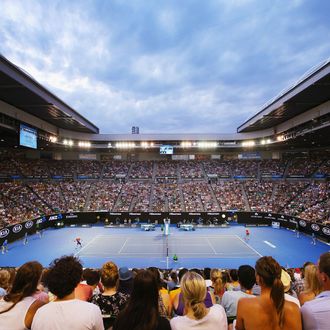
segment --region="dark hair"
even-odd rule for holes
[[[133,330],[148,330],[157,328],[159,315],[158,306],[158,297],[159,299],[158,287],[154,276],[150,270],[143,270],[138,272],[134,279],[132,292],[127,305],[123,311],[118,316],[115,323],[115,328],[124,330],[128,329]]]
[[[180,282],[182,278],[187,271],[188,273],[188,269],[187,268],[184,268],[180,269],[178,273],[179,280]]]
[[[279,324],[281,328],[283,326],[284,318],[284,287],[281,280],[281,275],[282,269],[275,259],[270,256],[260,257],[256,263],[255,269],[257,274],[261,277],[264,285],[271,288],[270,297],[276,309],[279,320]]]
[[[330,279],[330,252],[326,252],[321,255],[319,261],[319,271],[322,272],[324,272]]]
[[[83,271],[82,266],[80,262],[76,257],[72,256],[63,256],[62,258],[56,259],[51,263],[50,268],[46,276],[45,281],[48,288],[54,295],[61,299],[73,292],[76,287],[81,280]]]
[[[211,268],[207,267],[205,267],[204,270],[203,274],[205,279],[210,279],[211,273]]]
[[[31,296],[36,291],[41,275],[43,269],[41,264],[36,261],[31,261],[33,262],[28,262],[22,265],[18,270],[15,277],[11,288],[8,294],[4,296],[4,300],[8,302],[13,302],[13,305],[8,309],[4,311],[0,312],[0,314],[7,312],[13,308],[19,302],[26,297]]]
[[[162,287],[162,283],[160,275],[159,269],[155,267],[150,267],[146,269],[151,272],[155,278],[157,285],[158,288],[161,288]]]
[[[229,274],[232,281],[238,281],[238,273],[237,269],[230,269]]]
[[[99,270],[92,269],[88,268],[87,268],[83,270],[83,274],[82,276],[84,280],[85,280],[87,284],[91,286],[96,285],[99,283],[100,279],[100,274]]]
[[[249,265],[241,265],[238,270],[238,278],[240,285],[246,289],[251,290],[254,285],[256,282],[255,272],[254,268]]]
[[[173,271],[170,273],[170,277],[175,284],[178,284],[178,276],[176,272],[177,271]]]

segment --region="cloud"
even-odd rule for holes
[[[2,54],[28,72],[54,93],[99,127],[102,133],[129,133],[131,126],[140,126],[140,133],[231,133],[248,118],[255,114],[261,105],[291,84],[310,68],[330,56],[329,36],[330,24],[326,13],[330,11],[328,2],[317,0],[311,2],[299,0],[289,2],[245,0],[203,2],[199,1],[179,2],[171,0],[166,2],[116,1],[4,1],[0,4],[0,50]]]

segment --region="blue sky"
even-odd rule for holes
[[[265,102],[293,83],[305,72],[330,56],[330,1],[322,0],[165,0],[120,0],[60,1],[0,0],[0,53],[28,72],[51,91],[100,128],[101,133],[130,133],[132,126],[140,126],[140,133],[233,133],[239,125],[256,113]]]

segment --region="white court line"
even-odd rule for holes
[[[92,242],[98,238],[98,235],[96,236],[90,241],[85,245],[76,253],[73,255],[75,256],[79,255],[81,252],[82,251],[89,246]]]
[[[121,252],[125,246],[127,242],[130,238],[129,236],[125,241],[124,243],[118,252],[118,254],[121,254]]]
[[[235,235],[237,238],[251,249],[261,257],[263,257],[258,251],[253,248],[243,240],[237,235]]]
[[[213,246],[210,242],[208,238],[206,238],[206,240],[213,251],[215,255],[216,253],[217,255],[217,253]]]
[[[273,248],[276,248],[276,246],[271,243],[267,241],[263,241],[263,242]]]

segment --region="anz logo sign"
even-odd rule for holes
[[[15,225],[12,229],[12,232],[15,233],[19,233],[22,229],[22,225],[20,224]]]
[[[33,225],[33,221],[29,221],[25,223],[25,227],[26,229],[30,229]]]
[[[9,232],[10,232],[8,228],[5,228],[1,230],[0,233],[0,238],[6,238],[4,237],[8,236]]]

